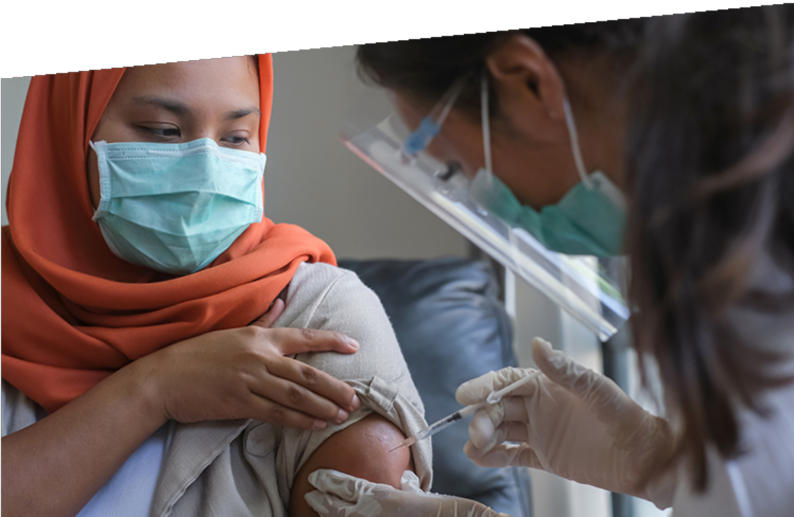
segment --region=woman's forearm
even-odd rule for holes
[[[51,415],[26,428],[2,438],[2,512],[3,516],[48,517],[74,516],[113,475],[137,448],[167,420],[154,402],[156,386],[146,382],[146,375],[133,363],[109,377],[84,394]]]

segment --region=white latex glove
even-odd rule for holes
[[[533,380],[506,396],[498,403],[477,412],[470,423],[469,432],[470,439],[464,447],[465,454],[476,464],[487,467],[524,466],[543,470],[574,481],[643,498],[662,508],[671,506],[675,488],[675,472],[671,472],[642,488],[635,486],[649,462],[671,455],[674,444],[673,436],[668,422],[642,409],[611,380],[570,360],[560,351],[554,351],[546,341],[536,337],[532,343],[532,356],[540,371],[531,369],[507,368],[486,374],[461,385],[455,394],[459,404],[470,405],[482,401],[491,393],[527,376],[534,376]],[[508,445],[505,441],[520,443]]]
[[[504,514],[500,514],[477,502],[466,499],[429,493],[421,490],[418,477],[411,471],[404,471],[400,491],[388,485],[374,483],[333,470],[321,469],[310,474],[309,481],[317,490],[307,493],[305,498],[314,511],[322,517],[384,517],[399,516],[424,517],[509,517]]]

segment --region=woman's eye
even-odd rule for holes
[[[181,135],[179,128],[172,127],[164,128],[141,126],[141,129],[145,132],[156,137],[163,139],[170,139],[177,138]]]
[[[230,136],[223,139],[233,146],[241,146],[244,144],[250,144],[250,140],[248,138],[241,136]]]

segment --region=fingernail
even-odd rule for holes
[[[348,412],[342,409],[340,409],[337,416],[336,423],[339,424],[344,423],[342,422],[346,421],[349,416]]]
[[[350,404],[351,411],[353,411],[357,410],[360,406],[361,405],[360,400],[356,394],[354,394]]]
[[[319,420],[315,420],[313,423],[313,429],[314,431],[318,431],[322,430],[326,428],[327,424],[325,421]]]
[[[347,337],[347,341],[349,345],[349,346],[355,350],[358,350],[360,347],[360,345],[355,339]]]

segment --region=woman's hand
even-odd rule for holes
[[[333,470],[321,469],[309,474],[309,482],[317,489],[305,495],[306,500],[319,517],[395,517],[400,516],[423,517],[509,517],[504,514],[500,514],[478,502],[467,499],[424,492],[419,486],[419,480],[413,471],[405,471],[402,477],[400,491],[386,484],[374,483]]]
[[[155,402],[165,418],[185,423],[202,421],[249,418],[310,430],[324,429],[327,420],[338,424],[348,419],[348,413],[357,409],[360,403],[352,387],[321,371],[286,356],[302,353],[331,351],[349,354],[355,352],[359,346],[356,341],[336,332],[309,329],[269,328],[283,310],[283,301],[277,300],[269,313],[247,327],[212,332],[177,343],[140,359],[131,365],[140,368],[150,383]]]
[[[502,401],[476,413],[469,426],[470,439],[463,449],[474,463],[485,467],[525,466],[543,470],[571,480],[618,492],[627,493],[652,501],[660,508],[670,507],[675,486],[674,472],[653,481],[645,488],[635,486],[648,466],[670,454],[673,448],[673,438],[668,422],[643,410],[611,380],[568,359],[562,352],[554,351],[547,342],[537,338],[532,343],[532,357],[540,370],[509,368],[489,373],[460,385],[456,395],[460,404],[474,404],[483,400],[492,392],[503,388],[527,376],[534,376],[533,380],[504,397]],[[519,444],[504,444],[505,440]]]

